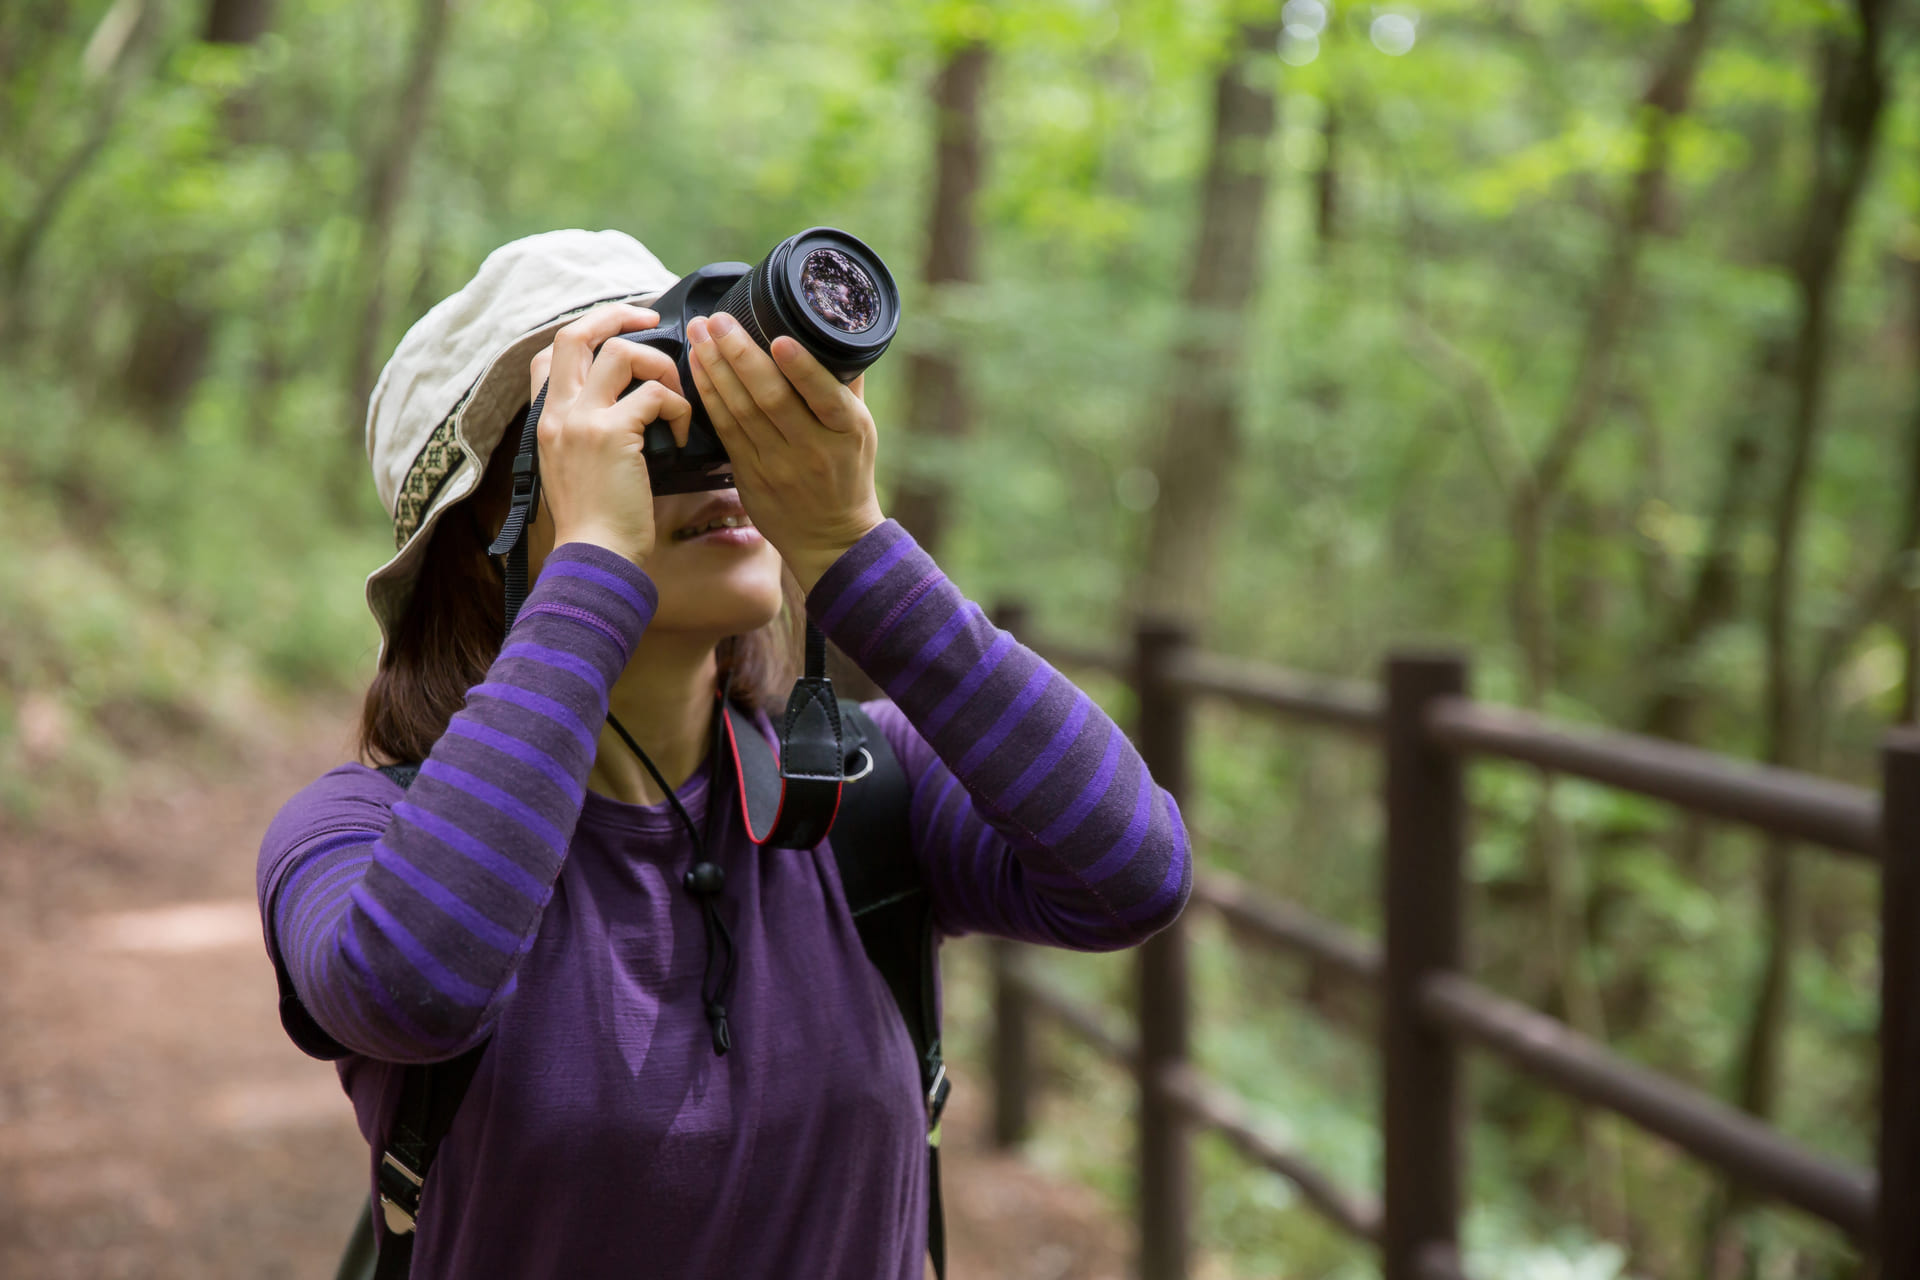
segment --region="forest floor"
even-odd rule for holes
[[[43,819],[35,831],[0,824],[0,1169],[0,1276],[36,1280],[330,1278],[362,1188],[365,1150],[332,1067],[301,1056],[281,1034],[254,901],[254,864],[259,838],[280,802],[347,755],[352,708],[337,702],[262,714],[256,741],[218,746],[162,735],[145,744],[117,799],[72,820]],[[1130,1233],[1087,1188],[1053,1182],[1019,1159],[994,1153],[983,1143],[985,1086],[961,1080],[943,1144],[952,1276],[1018,1280],[1117,1279],[1126,1273]]]

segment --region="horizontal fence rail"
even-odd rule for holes
[[[1163,1069],[1159,1082],[1193,1120],[1222,1134],[1248,1159],[1286,1178],[1321,1216],[1353,1237],[1377,1243],[1382,1229],[1379,1205],[1369,1198],[1349,1194],[1305,1158],[1263,1134],[1253,1121],[1251,1108],[1233,1092],[1214,1083],[1190,1065],[1180,1065]]]
[[[1248,1103],[1235,1093],[1211,1081],[1188,1064],[1176,1064],[1160,1070],[1155,1084],[1195,1123],[1219,1132],[1248,1159],[1291,1181],[1306,1202],[1331,1223],[1358,1239],[1378,1242],[1380,1207],[1369,1198],[1340,1189],[1333,1178],[1263,1131]],[[1110,1061],[1135,1068],[1139,1060],[1138,1040],[1113,1025],[1107,1014],[1069,996],[1016,959],[1007,977],[1031,1005],[1044,1010]]]
[[[1873,792],[1790,770],[1736,761],[1704,751],[1641,736],[1570,729],[1524,713],[1456,698],[1444,700],[1430,711],[1427,723],[1436,741],[1455,750],[1491,755],[1596,782],[1842,852],[1878,858],[1880,805]]]
[[[1256,892],[1233,876],[1217,872],[1197,872],[1191,899],[1219,913],[1230,926],[1268,945],[1304,956],[1358,983],[1377,984],[1384,969],[1379,948],[1343,927],[1316,917],[1294,904]]]
[[[1872,1229],[1875,1183],[1870,1173],[1811,1154],[1754,1118],[1707,1095],[1625,1061],[1557,1021],[1499,996],[1456,974],[1427,980],[1420,1005],[1428,1020],[1477,1045],[1561,1091],[1624,1116],[1761,1192],[1800,1208],[1865,1241]]]
[[[1011,1146],[1027,1134],[1031,1081],[1029,1015],[1041,1012],[1135,1074],[1140,1092],[1139,1273],[1145,1280],[1183,1280],[1188,1275],[1191,1190],[1189,1135],[1198,1128],[1219,1133],[1248,1160],[1289,1180],[1305,1205],[1350,1236],[1379,1246],[1385,1280],[1466,1280],[1457,1242],[1465,1182],[1458,1050],[1470,1046],[1578,1101],[1617,1113],[1759,1194],[1823,1219],[1855,1239],[1885,1277],[1920,1277],[1920,960],[1920,733],[1889,734],[1880,793],[1640,736],[1577,727],[1470,699],[1465,661],[1443,653],[1394,657],[1381,687],[1315,677],[1192,650],[1175,627],[1142,626],[1131,655],[1022,639],[1055,664],[1124,678],[1137,698],[1136,740],[1156,779],[1186,807],[1189,707],[1204,699],[1377,743],[1385,760],[1386,872],[1382,877],[1384,946],[1218,871],[1197,871],[1191,902],[1218,915],[1237,938],[1282,951],[1377,995],[1381,1012],[1384,1190],[1379,1199],[1346,1188],[1277,1138],[1250,1103],[1191,1063],[1185,927],[1177,921],[1138,953],[1135,1031],[1058,990],[1011,943],[994,943],[996,1138]],[[1877,1172],[1808,1152],[1762,1121],[1711,1096],[1625,1059],[1554,1019],[1479,986],[1462,972],[1467,847],[1465,764],[1486,756],[1588,780],[1702,814],[1882,864],[1881,1105]],[[1022,631],[1024,613],[1003,607],[1000,625]]]
[[[1353,682],[1302,676],[1246,660],[1203,654],[1184,655],[1172,668],[1173,682],[1184,691],[1195,695],[1224,699],[1242,707],[1327,726],[1375,738],[1381,731],[1383,706],[1375,690]]]

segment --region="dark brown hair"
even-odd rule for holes
[[[363,703],[358,743],[361,760],[369,765],[421,761],[445,732],[453,715],[464,707],[470,689],[484,680],[501,647],[504,629],[503,573],[501,563],[486,550],[503,521],[510,502],[513,449],[504,438],[492,453],[476,491],[444,511],[433,525],[413,593],[393,633]],[[750,708],[776,705],[790,687],[798,668],[798,629],[804,606],[795,578],[783,569],[783,605],[779,617],[753,632],[725,638],[717,648],[720,678],[729,679],[733,700]],[[509,421],[520,422],[525,407]]]

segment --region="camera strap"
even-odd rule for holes
[[[512,470],[513,486],[510,508],[499,533],[488,549],[488,555],[505,555],[505,630],[510,632],[528,592],[528,545],[539,489],[537,433],[548,385],[544,380],[524,418]]]
[[[842,783],[847,780],[841,718],[830,679],[825,670],[825,637],[810,620],[806,625],[805,670],[794,686],[781,724],[778,770],[767,768],[754,753],[771,754],[751,722],[729,704],[723,728],[741,781],[743,807],[749,836],[757,846],[809,849],[825,838],[838,811]],[[487,553],[506,556],[504,575],[505,630],[510,632],[528,594],[528,545],[539,494],[537,430],[547,391],[544,381],[524,417],[512,470],[513,488],[509,512]],[[744,750],[754,768],[742,768]]]
[[[724,726],[741,792],[741,804],[748,836],[758,846],[809,850],[826,837],[838,812],[843,783],[865,777],[872,767],[872,756],[863,745],[858,748],[866,763],[850,773],[842,718],[830,678],[825,673],[825,637],[810,621],[807,627],[805,673],[794,685],[780,726],[779,760],[747,714],[729,702]]]

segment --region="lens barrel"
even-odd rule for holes
[[[844,383],[852,381],[883,354],[898,328],[900,308],[897,286],[881,258],[858,238],[836,228],[814,227],[782,241],[731,288],[713,310],[734,316],[764,350],[780,335],[791,336]]]

